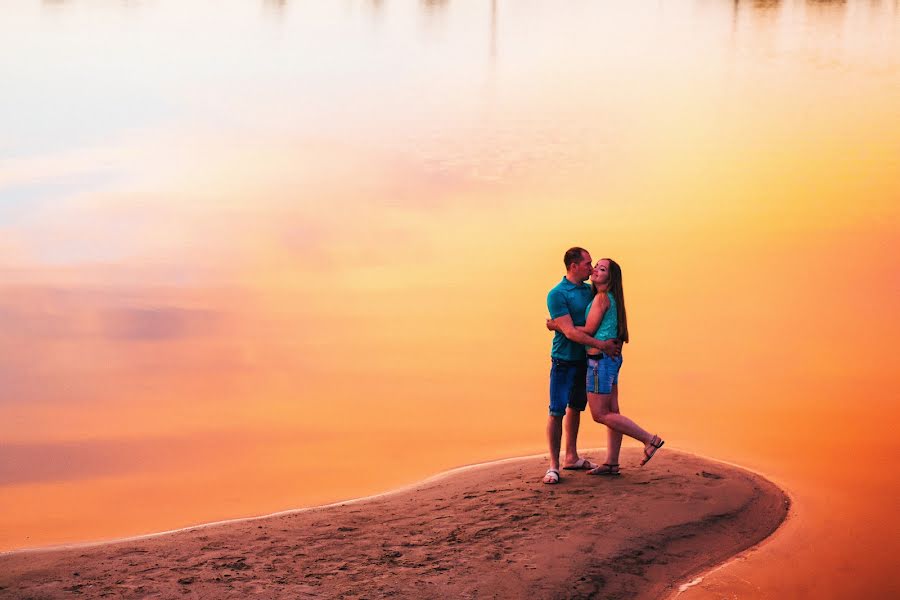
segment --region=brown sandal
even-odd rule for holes
[[[589,475],[606,476],[620,476],[619,468],[619,464],[614,464],[604,463],[604,464],[589,471],[588,472]]]
[[[660,448],[664,445],[665,442],[658,435],[654,435],[652,439],[650,440],[649,445],[651,448],[649,451],[646,446],[644,449],[644,458],[640,464],[642,466],[649,462]]]

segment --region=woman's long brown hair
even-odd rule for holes
[[[615,299],[617,311],[617,337],[624,343],[628,342],[629,338],[623,288],[622,273],[621,267],[612,258],[605,258],[609,263],[609,280],[607,287]]]

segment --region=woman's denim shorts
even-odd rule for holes
[[[587,393],[603,394],[610,394],[612,390],[612,385],[617,385],[619,372],[622,365],[622,356],[612,358],[602,354],[600,357],[588,357],[587,365],[586,384],[586,389]]]

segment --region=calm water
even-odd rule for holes
[[[739,564],[719,572],[683,597],[881,597],[900,594],[896,464],[900,445],[889,430],[899,414],[900,256],[900,5],[895,1],[397,2],[11,0],[0,8],[0,549],[129,535],[384,491],[459,464],[542,451],[550,336],[543,328],[546,291],[562,277],[561,253],[575,243],[623,264],[632,337],[621,382],[622,409],[678,446],[766,472],[793,494],[795,515],[772,543]],[[582,447],[604,445],[603,429],[584,427]]]

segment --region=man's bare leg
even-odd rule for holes
[[[563,417],[559,416],[549,415],[546,430],[550,454],[550,468],[559,471],[560,467],[559,458],[563,426]]]

